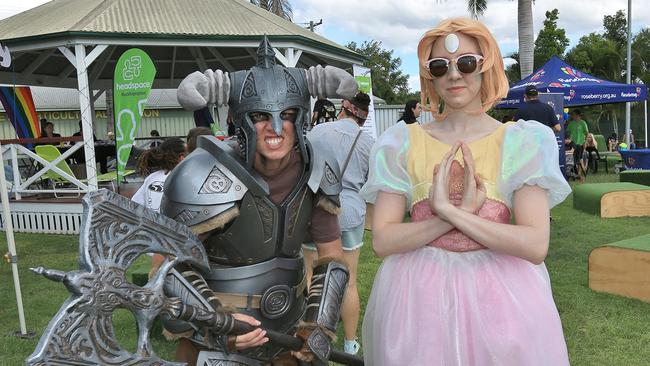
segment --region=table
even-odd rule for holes
[[[100,165],[100,173],[107,173],[108,169],[107,167],[109,158],[112,157],[116,157],[116,147],[114,143],[95,143],[94,147],[95,151],[95,159]],[[82,147],[73,154],[72,153],[71,158],[75,159],[78,163],[85,164],[85,159],[84,148]],[[59,149],[62,153],[69,147],[60,147]]]

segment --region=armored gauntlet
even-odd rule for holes
[[[322,361],[327,361],[331,348],[330,342],[335,339],[335,334],[340,315],[340,310],[349,277],[348,270],[344,264],[330,260],[320,261],[314,269],[307,304],[307,308],[304,321],[299,328],[298,335],[305,340],[307,349]]]

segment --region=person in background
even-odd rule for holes
[[[311,123],[312,128],[319,124],[336,120],[336,109],[333,103],[326,99],[318,99],[314,105],[312,116]]]
[[[631,151],[632,150],[636,149],[635,137],[631,128],[628,133],[629,135],[629,143],[628,147]],[[623,140],[627,141],[627,135],[626,138]]]
[[[162,144],[162,140],[160,138],[160,133],[156,130],[155,129],[150,131],[150,135],[152,139],[151,143],[149,145],[150,150],[152,148],[158,147]]]
[[[539,100],[538,91],[535,86],[530,85],[525,88],[524,99],[525,103],[519,107],[514,116],[514,121],[523,120],[533,120],[541,123],[549,127],[556,133],[561,132],[561,126],[557,118],[553,109],[550,105],[543,103]]]
[[[607,141],[608,146],[608,151],[612,152],[617,150],[618,143],[618,137],[616,133],[614,132],[612,132]]]
[[[232,120],[232,115],[230,111],[229,110],[226,121],[227,123],[227,133],[229,137],[233,137],[236,136],[236,127]]]
[[[71,136],[79,136],[83,137],[83,124],[81,120],[79,120],[78,125],[80,129]],[[93,141],[97,141],[97,139],[94,133],[93,134]]]
[[[344,352],[351,354],[357,354],[360,348],[356,335],[359,321],[360,303],[357,285],[357,270],[360,252],[363,241],[366,207],[364,199],[359,195],[359,191],[367,179],[369,155],[374,141],[371,136],[363,132],[361,128],[367,119],[370,98],[367,93],[360,92],[352,98],[343,101],[341,110],[336,121],[316,125],[307,135],[310,142],[320,142],[320,146],[330,146],[331,154],[335,156],[341,169],[346,169],[342,173],[341,212],[338,217],[340,227],[343,250],[343,257],[348,266],[350,276],[343,300],[341,317],[343,322],[344,336]],[[312,269],[318,258],[315,245],[311,243],[303,245],[303,252],[307,274],[307,278],[311,278]]]
[[[403,121],[407,124],[418,122],[417,118],[418,119],[422,111],[422,109],[419,101],[415,100],[409,100],[405,105],[401,118],[396,122]]]
[[[584,145],[588,132],[588,127],[586,121],[583,121],[581,111],[578,109],[573,109],[570,113],[570,117],[566,125],[566,132],[571,138],[575,145],[574,158],[577,166],[581,162],[584,149]]]
[[[46,118],[41,118],[40,121],[40,127],[41,133],[43,133],[45,129],[45,127],[48,122]]]
[[[597,173],[598,169],[598,162],[600,159],[600,155],[598,150],[598,146],[593,133],[588,133],[587,136],[584,147],[584,152],[587,154],[583,154],[583,161],[586,161],[586,164],[584,164],[584,169],[586,170],[591,167],[593,173]]]
[[[54,124],[51,122],[46,122],[44,128],[40,137],[43,138],[50,138],[61,137],[61,135],[57,133],[54,133]]]
[[[570,136],[566,135],[564,140],[565,154],[565,165],[566,169],[567,179],[571,179],[578,180],[582,183],[584,183],[585,179],[582,167],[580,164],[576,164],[574,157],[575,144],[571,140]]]
[[[211,129],[207,127],[197,127],[190,129],[186,137],[187,151],[188,154],[192,152],[196,149],[197,145],[197,140],[199,136],[204,135],[212,135]]]
[[[131,200],[157,212],[160,212],[160,206],[164,191],[164,184],[171,171],[176,165],[182,161],[187,153],[187,148],[184,142],[179,138],[175,137],[164,140],[158,147],[154,147],[147,150],[139,157],[137,168],[139,174],[146,177],[142,185],[133,196]],[[155,253],[152,258],[152,265],[149,273],[150,277],[158,268],[164,260],[163,256]]]

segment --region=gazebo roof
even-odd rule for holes
[[[88,53],[94,45],[109,45],[90,67],[91,85],[94,89],[110,87],[115,63],[124,50],[133,47],[140,47],[149,54],[157,67],[156,87],[175,87],[184,76],[198,69],[217,68],[227,71],[249,68],[254,65],[256,48],[265,33],[276,49],[293,49],[300,52],[297,65],[303,67],[318,64],[328,64],[347,68],[353,63],[363,63],[363,56],[243,0],[54,0],[40,6],[0,21],[0,42],[9,47],[13,57],[13,68],[17,75],[0,69],[0,83],[11,83],[16,79],[19,84],[77,87],[75,69],[57,48],[78,44],[86,44]]]

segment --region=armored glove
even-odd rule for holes
[[[177,91],[177,98],[179,103],[184,109],[192,111],[198,110],[203,108],[210,104],[221,106],[227,104],[229,99],[230,85],[230,79],[228,73],[220,70],[214,71],[209,69],[202,73],[197,71],[187,76],[180,84]]]
[[[177,98],[179,103],[184,109],[192,111],[201,109],[210,104],[220,106],[228,104],[231,83],[228,73],[220,70],[208,70],[203,73],[197,71],[187,76],[180,84],[177,91]],[[311,96],[319,98],[336,97],[346,99],[352,98],[358,91],[358,85],[352,76],[342,69],[331,66],[323,67],[319,65],[305,70],[306,74],[307,86]]]
[[[304,320],[300,325],[296,334],[306,342],[302,350],[312,352],[320,361],[327,362],[331,351],[331,341],[335,339],[336,328],[340,315],[340,310],[349,277],[349,273],[345,265],[330,258],[324,258],[319,261],[314,269],[307,304],[307,308]]]
[[[339,68],[331,66],[322,67],[321,65],[313,66],[306,70],[307,82],[310,93],[313,97],[321,98],[334,97],[345,99],[349,99],[355,96],[358,91],[358,86],[354,78],[347,72]]]

